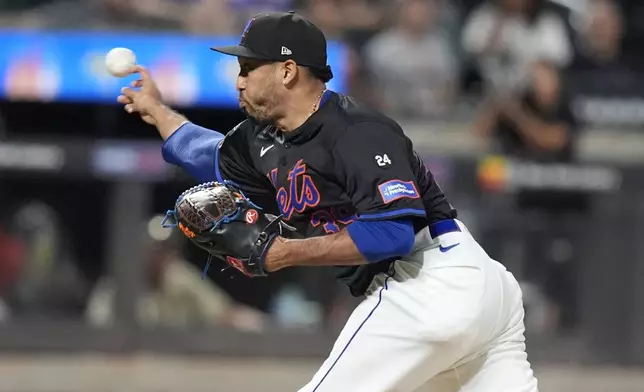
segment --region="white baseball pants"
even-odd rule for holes
[[[488,256],[461,222],[456,221],[462,231],[450,232],[432,239],[427,228],[417,236],[417,250],[402,260],[395,262],[392,273],[378,275],[369,288],[366,298],[353,312],[336,341],[329,355],[313,378],[300,392],[405,392],[409,391],[440,392],[538,392],[537,382],[527,358],[524,334],[522,295],[517,280],[502,265]]]

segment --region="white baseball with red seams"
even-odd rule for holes
[[[122,47],[118,47],[110,50],[105,57],[105,63],[108,70],[113,76],[120,77],[127,76],[132,68],[136,65],[136,57],[133,51],[127,48]]]

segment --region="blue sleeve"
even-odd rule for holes
[[[224,138],[223,134],[188,122],[183,125],[168,138],[164,143],[162,149],[162,156],[166,162],[179,166],[200,182],[212,181],[217,180],[221,181],[221,176],[218,165],[218,154],[219,145]]]
[[[413,248],[415,240],[415,233],[412,218],[406,218],[404,219],[371,221],[357,220],[347,227],[348,232],[360,252],[365,258],[370,263],[381,261],[393,257],[407,255]]]

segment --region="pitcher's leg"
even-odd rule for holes
[[[337,340],[329,356],[309,383],[298,392],[336,392],[340,391],[363,392],[409,392],[424,381],[415,376],[419,367],[434,350],[437,360],[435,364],[434,374],[440,372],[444,367],[449,365],[449,353],[444,352],[448,347],[433,348],[421,339],[419,331],[413,331],[403,313],[391,302],[387,300],[388,290],[383,287],[377,295],[371,296],[359,305],[349,319]]]
[[[405,392],[414,390],[433,376],[442,372],[465,355],[468,350],[467,332],[473,328],[469,323],[475,320],[467,315],[475,314],[480,294],[481,271],[473,268],[446,268],[437,270],[422,278],[398,281],[389,278],[385,286],[358,306],[338,338],[328,358],[310,382],[299,392],[335,392],[340,391],[363,392]]]
[[[495,335],[485,347],[484,354],[473,361],[465,363],[455,369],[463,384],[462,392],[484,392],[488,391],[505,392],[538,392],[538,384],[527,355],[525,333],[523,297],[520,286],[514,275],[497,263],[503,288],[503,314],[507,315],[506,322],[498,325]]]
[[[483,354],[464,363],[445,371],[433,378],[416,391],[419,392],[538,392],[538,383],[527,357],[524,341],[518,335],[516,340],[512,339],[499,343]]]
[[[451,368],[437,375],[421,387],[417,392],[538,392],[538,383],[535,377],[526,351],[524,319],[524,313],[519,286],[512,274],[507,271],[501,274],[505,281],[503,298],[505,305],[509,305],[507,323],[499,325],[499,329],[495,337],[482,347],[479,353],[465,358]]]

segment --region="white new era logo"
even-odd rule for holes
[[[292,51],[286,47],[284,46],[282,46],[281,49],[281,55],[291,55],[292,53]]]

